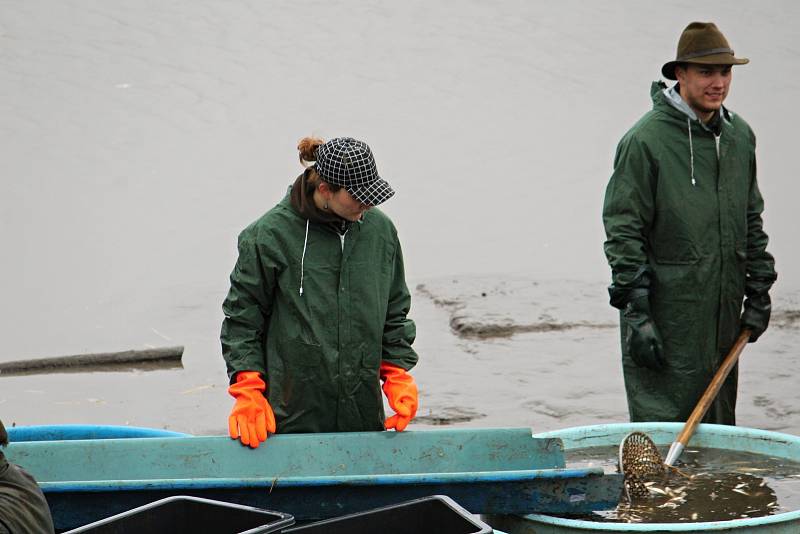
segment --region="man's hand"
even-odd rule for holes
[[[751,330],[749,342],[755,342],[760,336],[767,329],[771,313],[771,300],[768,293],[758,295],[754,295],[746,299],[744,303],[744,311],[741,318],[741,325],[742,329],[747,328]]]
[[[654,370],[661,370],[665,365],[665,360],[663,354],[663,344],[655,324],[650,315],[649,296],[643,295],[633,299],[627,304],[622,313],[623,318],[627,326],[626,343],[630,355],[636,365]]]

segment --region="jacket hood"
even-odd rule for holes
[[[708,124],[700,120],[692,108],[684,101],[679,92],[679,83],[669,88],[662,82],[658,81],[651,84],[651,97],[653,101],[653,110],[664,113],[682,123],[680,127],[685,128],[689,150],[687,155],[690,169],[690,177],[692,186],[696,186],[695,169],[695,154],[692,129],[694,123],[701,129],[713,135],[716,141],[717,158],[720,158],[720,139],[723,129],[723,122],[731,123],[731,114],[723,105]]]
[[[651,85],[650,93],[653,104],[653,109],[663,111],[674,117],[684,121],[688,118],[691,122],[697,122],[701,128],[712,133],[719,132],[722,125],[720,124],[714,125],[715,121],[720,119],[730,123],[734,114],[723,105],[720,109],[720,113],[707,124],[700,121],[693,109],[684,101],[679,92],[679,83],[669,87],[662,81],[654,81]]]
[[[308,181],[309,170],[307,170],[297,178],[290,189],[290,202],[293,209],[303,218],[318,223],[331,225],[339,234],[349,226],[348,221],[332,213],[321,210],[314,204],[313,197],[315,186]]]
[[[305,220],[305,234],[301,258],[300,274],[299,295],[303,296],[304,290],[303,286],[305,271],[304,265],[308,244],[309,227],[312,221],[330,229],[340,236],[342,250],[344,250],[344,236],[350,228],[353,223],[344,219],[333,213],[321,210],[316,205],[313,200],[315,185],[308,180],[310,169],[299,175],[291,187],[285,200],[298,215]]]

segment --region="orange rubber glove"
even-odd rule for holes
[[[387,398],[389,405],[396,413],[385,420],[385,429],[394,429],[399,432],[405,430],[409,423],[416,415],[418,404],[418,390],[413,378],[406,370],[382,360],[380,367],[380,377],[384,382],[382,389]]]
[[[273,411],[264,395],[266,384],[257,371],[241,371],[236,374],[236,382],[229,387],[228,391],[236,400],[228,421],[230,438],[235,439],[239,438],[242,444],[257,448],[260,442],[267,440],[268,432],[275,433],[276,429],[276,424]]]

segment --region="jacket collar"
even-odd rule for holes
[[[286,195],[280,203],[287,208],[293,213],[303,219],[319,225],[324,228],[328,228],[340,235],[345,234],[351,227],[354,223],[346,220],[334,214],[320,210],[313,204],[313,188],[307,188],[305,182],[305,173],[299,176],[293,184],[289,187]],[[363,222],[359,219],[358,223]]]
[[[684,122],[686,118],[700,125],[703,130],[714,133],[713,129],[698,119],[697,115],[691,107],[684,101],[679,92],[679,85],[676,84],[671,87],[667,87],[665,83],[661,81],[656,81],[651,84],[651,96],[653,103],[653,108],[659,110],[666,112]],[[723,123],[720,128],[726,123],[731,124],[733,113],[724,106],[721,106],[720,116]]]

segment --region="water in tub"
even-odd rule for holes
[[[658,523],[721,521],[765,516],[800,509],[800,463],[779,458],[739,451],[710,448],[686,448],[678,463],[678,470],[663,477],[646,481],[650,493],[649,497],[629,503],[623,498],[616,508],[594,513],[580,519],[601,521]],[[595,447],[568,452],[570,466],[602,466],[606,472],[617,472],[617,447]]]

